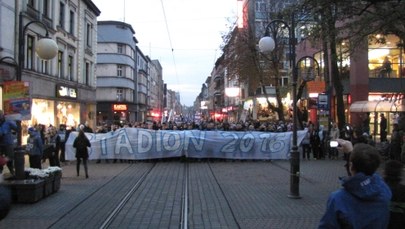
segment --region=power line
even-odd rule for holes
[[[177,68],[174,53],[174,49],[172,43],[169,29],[166,15],[165,8],[163,2],[163,0],[161,0],[162,9],[164,17],[166,28],[170,45],[172,56],[174,67],[176,78],[177,83],[179,86],[179,81],[177,72]],[[180,101],[181,99],[181,95],[179,92],[180,96]]]

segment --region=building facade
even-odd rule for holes
[[[2,1],[1,11],[6,13],[1,13],[1,30],[10,32],[2,32],[0,41],[1,51],[1,58],[8,57],[15,60],[16,68],[22,69],[20,78],[2,75],[3,87],[17,80],[24,83],[24,88],[29,94],[30,99],[20,105],[25,108],[29,103],[28,115],[22,119],[22,135],[27,136],[27,127],[41,124],[47,126],[51,125],[56,126],[63,124],[75,128],[81,123],[87,122],[91,127],[95,127],[96,99],[96,90],[95,71],[97,47],[96,37],[97,25],[97,17],[101,12],[92,1],[85,0],[57,1],[46,0],[40,1]],[[46,36],[46,31],[49,31],[47,35],[57,43],[57,56],[50,60],[42,60],[35,53],[39,39]],[[2,105],[7,114],[9,106]],[[22,55],[23,59],[21,63],[17,61]],[[3,91],[2,100],[6,99]],[[25,44],[20,47],[19,42]]]
[[[135,103],[137,88],[137,53],[135,33],[131,25],[123,22],[115,21],[98,21],[98,58],[96,74],[97,76],[97,125],[116,123],[114,124],[124,124],[136,121],[138,108]]]

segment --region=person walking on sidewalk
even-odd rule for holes
[[[392,195],[390,189],[381,176],[376,173],[381,161],[379,153],[376,148],[364,143],[359,143],[354,146],[353,151],[350,156],[350,168],[351,176],[340,178],[342,183],[343,188],[331,193],[327,202],[326,211],[320,221],[318,228],[361,228],[384,229],[388,226],[390,214],[389,210],[390,200]]]
[[[81,175],[80,174],[80,166],[82,160],[83,164],[86,178],[89,178],[88,173],[88,167],[87,163],[89,156],[87,147],[91,147],[91,145],[83,130],[84,129],[84,125],[80,125],[79,128],[79,133],[77,137],[75,139],[73,143],[73,147],[76,148],[76,154],[77,162],[76,166],[77,176]]]

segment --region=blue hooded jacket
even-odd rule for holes
[[[381,177],[376,172],[372,176],[368,176],[363,173],[358,173],[351,177],[341,178],[343,188],[336,191],[331,194],[327,202],[327,208],[325,213],[321,220],[318,228],[351,228],[358,229],[362,228],[373,229],[382,229],[387,227],[389,220],[389,208],[390,200],[392,195],[390,190]]]

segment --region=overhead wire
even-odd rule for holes
[[[177,93],[178,91],[180,98],[180,102],[182,97],[179,91],[179,84],[180,86],[178,75],[176,63],[174,53],[174,49],[172,44],[171,35],[170,37],[170,32],[166,15],[166,13],[164,5],[163,0],[161,0],[161,4],[164,18],[166,28],[170,45],[173,62],[174,68],[177,84]]]

